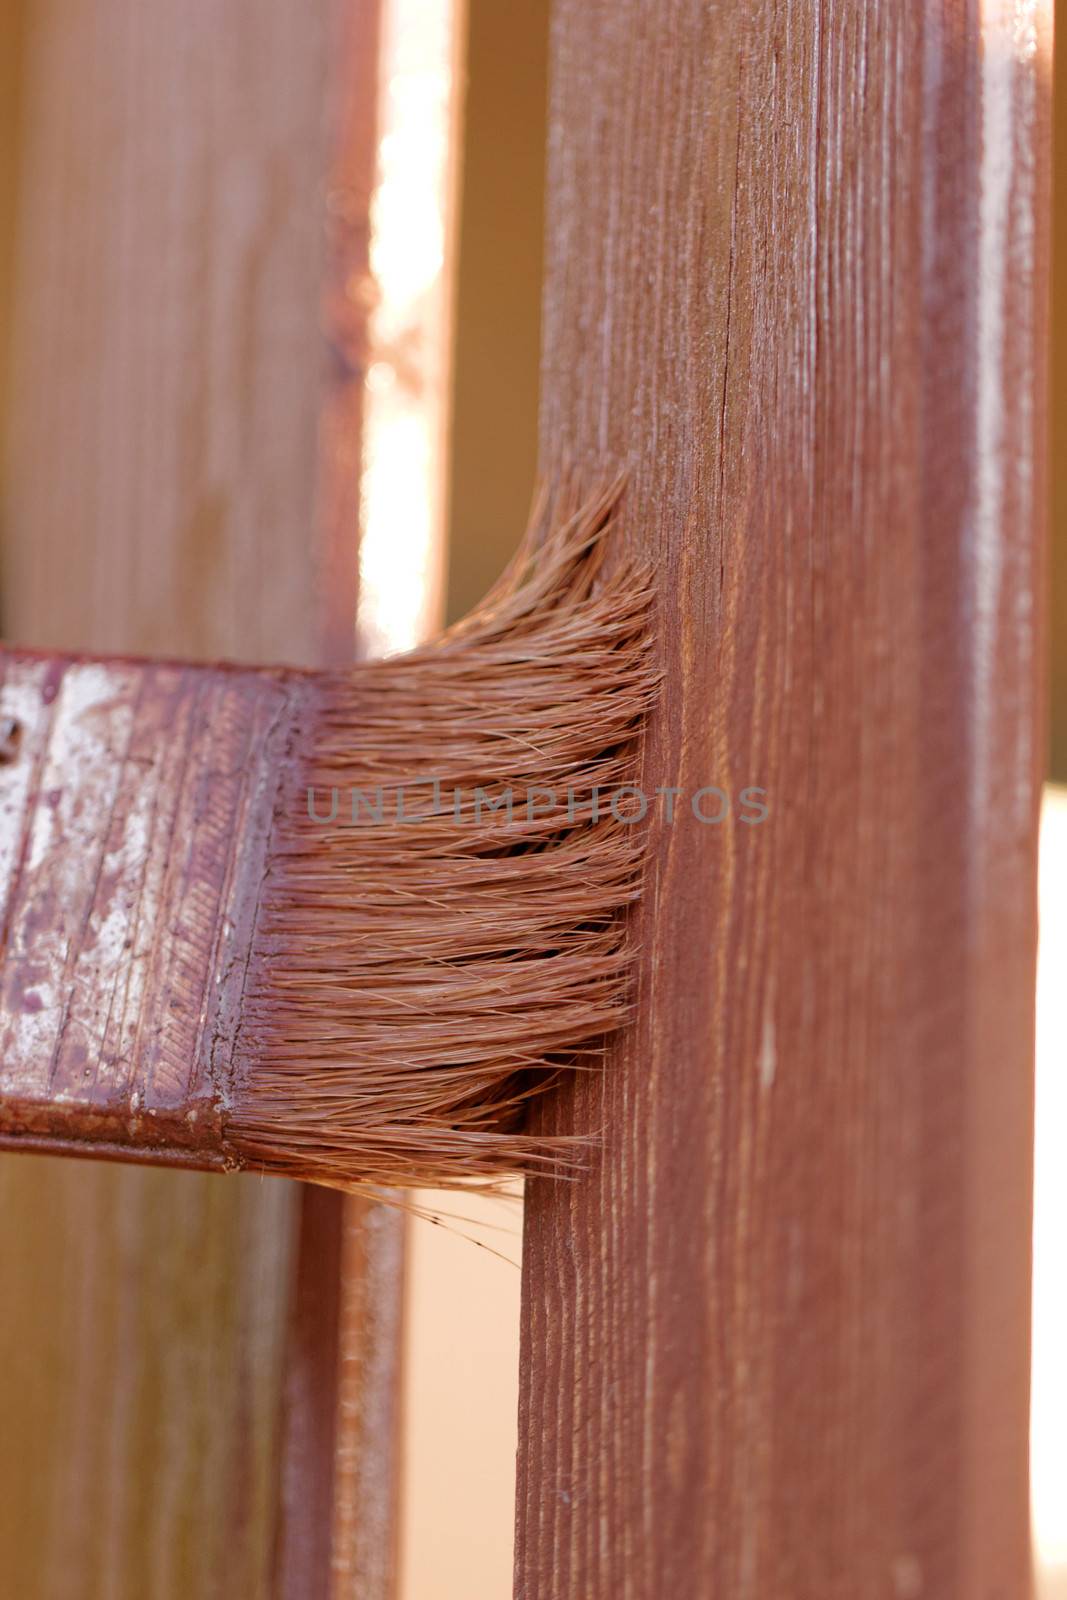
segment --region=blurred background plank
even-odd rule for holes
[[[527,1184],[516,1594],[522,1599],[687,1596],[1025,1596],[1030,1586],[1027,1425],[1037,806],[1044,753],[1042,666],[1049,5],[846,5],[554,0],[541,423],[544,466],[570,457],[596,478],[624,463],[631,469],[624,544],[658,561],[665,692],[649,743],[647,784],[768,788],[770,817],[761,827],[699,825],[685,806],[658,832],[656,867],[634,930],[643,958],[637,1021],[603,1074],[556,1095],[549,1127],[606,1133],[603,1155],[581,1185]]]
[[[35,644],[311,663],[352,654],[370,199],[375,157],[377,0],[339,0],[312,8],[234,0],[8,0],[3,10],[5,239],[3,323],[8,349],[2,490],[2,619],[6,637]],[[348,1534],[337,1591],[383,1598],[392,1586],[401,1222],[280,1181],[228,1180],[8,1157],[0,1161],[0,1535],[7,1589],[22,1600],[326,1593],[335,1513],[335,1451],[345,1459],[344,1485],[376,1485],[357,1535]],[[374,1287],[371,1317],[354,1280],[341,1291],[342,1261]],[[338,1412],[338,1364],[346,1371],[346,1407]]]
[[[543,260],[545,150],[549,0],[468,0],[466,79],[462,149],[462,198],[459,222],[454,400],[449,519],[447,606],[449,622],[465,614],[486,594],[514,552],[529,511],[536,469],[539,347]]]

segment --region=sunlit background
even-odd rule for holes
[[[362,644],[371,655],[410,649],[440,621],[447,435],[450,407],[448,383],[456,150],[462,64],[459,49],[463,35],[457,0],[391,0],[383,9],[377,182],[371,208],[370,267],[379,294],[372,312],[364,416],[358,624]]]

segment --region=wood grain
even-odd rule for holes
[[[659,563],[664,698],[648,744],[646,785],[766,787],[771,815],[762,826],[701,825],[681,797],[674,825],[656,821],[655,866],[635,931],[643,952],[637,1022],[601,1077],[557,1094],[550,1126],[605,1131],[603,1152],[581,1185],[528,1187],[516,1590],[521,1600],[674,1596],[812,1600],[1023,1597],[1029,1590],[1027,1423],[1036,820],[1041,758],[1043,375],[1047,265],[1048,17],[1040,4],[897,4],[556,0],[553,21],[542,418],[543,466],[574,458],[592,475],[627,463],[632,474],[622,545]]]
[[[115,658],[72,658],[0,650],[0,715],[18,727],[18,751],[0,766],[0,929],[0,1145],[115,1154],[125,1158],[233,1169],[243,1163],[227,1147],[225,1125],[256,920],[294,727],[307,724],[312,685],[297,674]]]
[[[1053,293],[1051,299],[1049,362],[1049,444],[1051,523],[1050,556],[1051,599],[1050,642],[1051,779],[1060,784],[1067,783],[1067,297],[1062,290],[1067,278],[1067,95],[1057,89],[1053,98],[1053,180],[1052,227]],[[1067,0],[1055,0],[1054,9],[1057,38],[1067,37]],[[1059,84],[1065,82],[1062,52],[1057,73]]]
[[[337,0],[316,9],[235,0],[35,0],[21,18],[11,362],[3,472],[3,623],[8,636],[34,645],[307,663],[351,653],[356,531],[351,511],[358,464],[359,337],[366,300],[348,305],[343,362],[336,358],[343,274],[366,255],[376,61],[372,0]],[[331,1557],[339,1359],[344,1340],[360,1340],[366,1390],[345,1421],[347,1453],[374,1452],[387,1486],[396,1479],[387,1422],[361,1433],[364,1417],[394,1406],[398,1353],[388,1313],[400,1297],[399,1220],[391,1217],[368,1247],[383,1314],[360,1330],[338,1327],[345,1212],[339,1196],[308,1203],[291,1184],[123,1170],[5,1155],[0,1162],[0,1409],[0,1529],[5,1587],[22,1599],[319,1595]],[[390,1551],[393,1496],[378,1496],[373,1535]],[[389,1594],[387,1562],[366,1596]]]

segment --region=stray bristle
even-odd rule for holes
[[[279,804],[249,970],[227,1137],[248,1165],[337,1185],[449,1186],[569,1165],[575,1146],[522,1133],[524,1107],[561,1072],[598,1061],[604,1036],[626,1019],[632,961],[623,912],[638,895],[646,829],[614,814],[609,798],[635,779],[637,744],[655,684],[648,627],[649,577],[631,567],[601,573],[602,542],[619,499],[618,483],[583,505],[566,494],[543,500],[509,572],[473,614],[423,648],[319,680]]]

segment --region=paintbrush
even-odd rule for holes
[[[568,1166],[574,1147],[522,1131],[527,1102],[563,1072],[596,1062],[605,1036],[626,1019],[632,961],[624,911],[639,893],[645,830],[629,821],[614,797],[634,779],[641,725],[654,691],[647,573],[600,562],[620,490],[618,484],[581,505],[561,494],[541,500],[513,566],[474,614],[415,652],[330,673],[4,651],[0,692],[0,1146],[205,1168],[262,1170],[342,1186],[446,1186]]]

